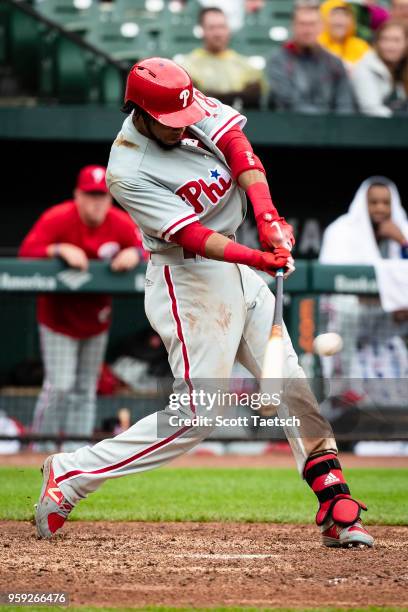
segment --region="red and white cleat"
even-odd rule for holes
[[[360,520],[358,520],[353,524],[348,526],[340,525],[333,523],[328,528],[322,527],[322,536],[323,544],[328,547],[361,547],[365,546],[372,547],[374,543],[374,539],[365,529]]]
[[[38,503],[35,506],[35,521],[38,538],[51,538],[64,524],[74,506],[65,498],[55,481],[54,477],[54,473],[52,465],[53,454],[45,460],[41,470],[43,475],[43,484]]]

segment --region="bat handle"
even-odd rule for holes
[[[283,317],[283,284],[284,270],[285,269],[281,268],[276,271],[275,278],[276,284],[275,307],[273,321],[273,325],[282,325]]]

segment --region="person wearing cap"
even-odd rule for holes
[[[99,371],[104,357],[111,317],[111,295],[77,294],[41,294],[37,300],[37,316],[44,369],[44,383],[35,408],[32,430],[36,434],[91,436],[93,431],[96,406],[96,391]],[[111,269],[115,272],[130,270],[137,266],[143,255],[139,230],[126,213],[112,206],[112,200],[105,181],[106,168],[90,164],[80,171],[72,199],[47,209],[36,222],[25,238],[19,250],[19,256],[26,258],[61,258],[69,267],[86,272],[89,266],[89,259],[109,260]],[[37,450],[54,450],[56,444],[49,442],[36,445]],[[72,450],[77,444],[67,441],[63,448]]]

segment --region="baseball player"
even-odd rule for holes
[[[36,405],[32,429],[34,433],[71,436],[80,435],[91,436],[94,428],[96,401],[96,391],[100,368],[104,357],[111,317],[111,295],[49,294],[39,296],[37,303],[37,318],[39,326],[40,342],[45,373],[43,386]],[[86,166],[80,171],[73,199],[52,207],[43,213],[23,241],[19,253],[20,257],[60,257],[71,267],[86,272],[89,259],[102,259],[111,260],[111,268],[118,272],[134,268],[139,262],[142,248],[140,236],[137,228],[126,213],[111,206],[111,196],[106,185],[106,168],[99,166]],[[35,446],[36,450],[55,450],[55,442],[44,442]],[[67,440],[63,446],[64,450],[72,450],[79,447],[77,442]]]
[[[256,377],[260,377],[263,358],[272,321],[274,298],[267,285],[252,268],[272,274],[279,268],[285,268],[286,276],[294,270],[290,249],[294,242],[291,226],[278,214],[272,202],[263,166],[242,131],[246,119],[241,114],[194,89],[189,75],[171,60],[151,57],[135,65],[129,73],[123,110],[129,114],[112,146],[106,179],[111,193],[141,228],[144,246],[151,253],[146,275],[145,306],[148,319],[165,344],[174,379],[175,396],[190,398],[175,409],[169,405],[164,410],[144,418],[122,434],[89,447],[48,457],[43,466],[43,485],[36,511],[38,536],[49,538],[62,526],[74,506],[108,479],[158,467],[189,450],[208,435],[213,426],[200,421],[208,406],[195,393],[200,385],[225,388],[236,358]],[[278,415],[296,414],[302,426],[284,427],[300,473],[315,493],[320,504],[316,519],[326,546],[373,545],[373,540],[359,520],[364,504],[352,498],[344,478],[330,426],[320,414],[316,400],[310,390],[285,328],[285,402],[278,406]],[[233,236],[245,218],[247,196],[254,210],[262,250],[252,249],[236,243]],[[180,425],[169,426],[177,415]]]

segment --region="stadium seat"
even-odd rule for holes
[[[287,27],[288,29],[291,22],[294,5],[294,0],[268,0],[262,10],[246,15],[245,20],[245,26],[253,26],[258,25],[263,26],[270,25],[270,27],[278,25]]]
[[[36,5],[36,9],[47,18],[54,21],[69,31],[74,31],[80,33],[85,33],[90,30],[94,22],[98,20],[99,8],[97,0],[89,0],[89,5],[84,8],[77,8],[72,0],[39,0]]]
[[[111,105],[119,105],[123,100],[125,80],[125,74],[110,64],[107,64],[100,69],[100,99],[101,103]]]
[[[232,44],[233,48],[245,55],[250,55],[252,56],[259,55],[267,57],[278,43],[271,38],[272,30],[271,25],[267,24],[259,25],[245,26],[236,36]]]
[[[357,25],[357,36],[358,36],[369,42],[372,42],[373,36],[373,32],[371,28],[371,16],[369,12],[367,7],[353,3],[351,5],[353,12]]]
[[[158,52],[165,57],[173,58],[177,55],[190,53],[194,49],[201,46],[201,40],[195,36],[192,26],[180,28],[174,27],[170,27],[163,29],[160,33],[158,41]]]
[[[168,17],[170,26],[179,28],[186,27],[190,28],[197,25],[199,13],[202,7],[197,0],[188,0],[187,4],[183,10],[179,12],[174,12],[168,11],[169,13]]]
[[[56,91],[55,72],[56,58],[56,50],[57,40],[60,35],[56,29],[50,29],[40,25],[41,37],[39,48],[39,69],[40,73],[39,82],[39,95],[46,99],[56,99],[57,94]]]
[[[109,21],[105,22],[99,21],[89,34],[86,39],[96,47],[118,60],[128,60],[133,62],[143,57],[154,54],[155,50],[155,39],[147,33],[135,22],[122,23],[117,21]]]
[[[56,42],[55,83],[57,99],[64,103],[76,103],[85,102],[89,100],[97,101],[98,96],[94,94],[94,84],[88,69],[87,62],[86,51],[68,39],[59,36]]]
[[[39,55],[40,31],[37,20],[33,17],[15,8],[13,8],[8,20],[8,39],[10,55],[10,60],[17,75],[22,85],[29,89],[35,89],[38,84],[38,70],[37,70]]]
[[[11,5],[4,2],[0,4],[0,65],[4,65],[8,62],[9,58],[9,39],[8,35],[9,21],[12,9]]]
[[[132,21],[137,20],[142,16],[146,15],[146,0],[115,0],[113,8],[114,15],[114,19],[118,21]]]

